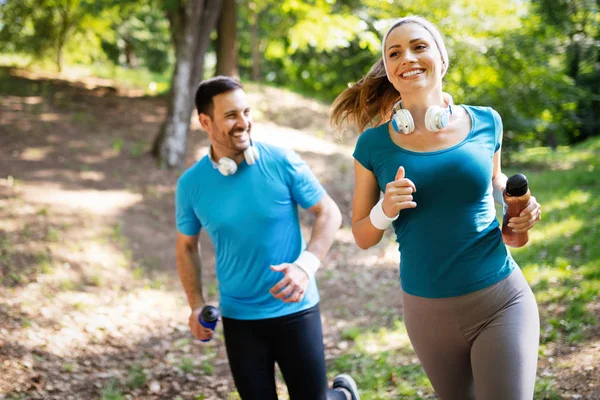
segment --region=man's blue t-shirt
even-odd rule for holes
[[[386,124],[367,130],[359,137],[353,157],[376,176],[381,192],[385,191],[386,184],[394,180],[399,166],[404,166],[406,177],[414,182],[416,190],[412,197],[417,204],[416,208],[401,211],[398,219],[393,223],[400,252],[400,275],[403,290],[412,295],[431,298],[441,298],[463,295],[489,286],[508,276],[516,265],[503,242],[495,212],[492,190],[493,156],[500,147],[502,124],[499,114],[491,108],[483,107],[463,106],[471,118],[472,125],[468,136],[461,142],[449,148],[431,152],[414,152],[399,147],[390,138]]]
[[[279,317],[307,309],[319,303],[319,293],[313,276],[302,301],[297,303],[287,303],[273,297],[269,290],[284,277],[283,273],[272,271],[269,266],[294,262],[305,247],[299,222],[298,205],[305,209],[312,207],[322,199],[325,191],[308,166],[295,152],[263,143],[253,142],[259,153],[259,158],[254,165],[248,165],[245,160],[239,165],[236,174],[223,176],[216,168],[208,155],[187,170],[179,179],[176,191],[176,228],[183,234],[193,236],[205,228],[215,248],[216,254],[216,273],[219,284],[221,312],[223,316],[236,319],[249,320]]]

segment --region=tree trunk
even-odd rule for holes
[[[61,7],[58,10],[61,19],[60,22],[60,27],[56,41],[56,57],[55,61],[57,66],[58,73],[62,73],[62,58],[63,54],[64,46],[67,41],[68,35],[76,17],[70,14],[69,4],[66,4]]]
[[[124,49],[125,57],[125,63],[129,68],[133,68],[137,66],[137,62],[135,54],[133,45],[129,39],[129,38],[125,39],[124,38],[125,45]]]
[[[55,59],[57,70],[57,72],[60,73],[62,72],[62,45],[59,44],[56,55],[56,61]]]
[[[581,50],[580,46],[576,38],[572,36],[571,40],[571,44],[568,46],[567,51],[568,60],[567,75],[577,81],[579,74]]]
[[[253,64],[252,65],[252,80],[258,81],[260,77],[260,64],[259,41],[259,29],[258,27],[259,23],[258,18],[258,14],[255,9],[252,11],[251,30],[251,47]]]
[[[166,120],[163,124],[154,142],[153,152],[161,167],[180,168],[184,166],[187,138],[191,116],[193,110],[195,89],[202,78],[204,65],[204,57],[210,42],[210,34],[215,26],[217,18],[220,12],[221,0],[180,0],[177,6],[167,11],[167,15],[170,22],[173,42],[175,47],[176,63],[172,79]]]
[[[237,31],[236,26],[237,21],[235,0],[224,0],[222,10],[217,25],[217,30],[218,34],[216,42],[217,63],[216,64],[216,75],[238,76],[237,61],[237,54],[236,35]]]

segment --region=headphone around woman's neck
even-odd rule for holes
[[[425,123],[427,131],[437,132],[448,126],[450,117],[453,111],[450,103],[447,108],[440,107],[435,105],[428,108],[425,117]],[[409,110],[402,108],[402,99],[394,104],[393,109],[393,114],[391,120],[393,129],[397,132],[408,135],[414,131],[415,127],[414,121]]]

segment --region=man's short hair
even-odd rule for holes
[[[195,96],[195,104],[198,114],[204,113],[213,118],[213,97],[223,93],[243,88],[241,83],[237,79],[226,76],[218,76],[202,81],[197,88]]]

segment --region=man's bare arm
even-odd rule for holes
[[[201,310],[205,303],[202,293],[201,265],[198,248],[198,235],[189,236],[178,233],[176,248],[176,256],[178,272],[188,300],[191,310],[189,321],[190,330],[196,338],[203,340],[207,340],[213,337],[214,332],[210,329],[206,328],[199,323],[199,317]]]
[[[176,253],[177,269],[191,309],[194,310],[203,306],[205,302],[202,293],[202,288],[201,265],[198,247],[198,235],[190,236],[178,233],[176,248]]]
[[[319,202],[308,210],[317,217],[313,226],[311,236],[306,249],[322,260],[325,256],[333,243],[336,231],[340,228],[342,220],[342,216],[339,208],[330,196],[326,194]]]
[[[316,216],[310,239],[305,252],[293,263],[285,263],[275,266],[271,266],[272,270],[284,273],[284,277],[274,286],[270,290],[271,294],[276,298],[280,299],[285,302],[298,302],[302,300],[309,283],[309,278],[312,274],[307,270],[313,270],[312,275],[320,262],[325,256],[333,243],[335,237],[335,233],[340,227],[342,220],[341,213],[336,203],[326,194],[317,204],[307,209]],[[301,267],[300,261],[303,255],[310,255],[309,258],[315,260],[309,263],[317,265],[312,268],[308,266]]]

